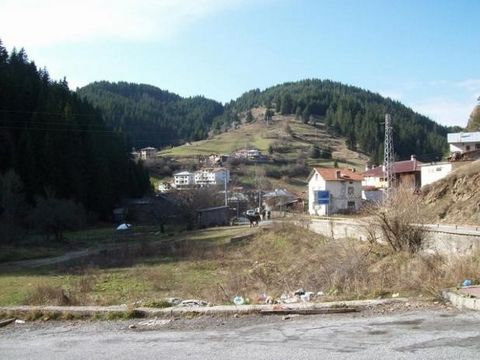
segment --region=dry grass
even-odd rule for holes
[[[480,225],[480,193],[478,190],[478,184],[480,180],[480,161],[457,163],[453,164],[458,167],[454,171],[444,178],[431,184],[427,185],[422,188],[423,195],[422,199],[425,212],[429,214],[431,222],[439,222],[457,224],[476,225]]]
[[[301,287],[308,291],[323,291],[326,295],[325,300],[342,299],[357,299],[391,295],[398,292],[403,296],[424,294],[436,296],[442,288],[455,286],[467,278],[477,280],[480,273],[480,254],[463,257],[446,257],[403,251],[393,252],[385,245],[354,240],[331,240],[303,228],[284,223],[270,228],[262,228],[249,240],[233,244],[218,242],[203,247],[204,241],[185,242],[160,256],[132,259],[136,265],[130,267],[105,269],[88,267],[64,278],[40,276],[37,283],[33,283],[27,295],[14,303],[61,305],[84,304],[108,305],[125,303],[160,304],[166,297],[197,298],[216,303],[231,302],[235,295],[247,296],[254,301],[263,293],[276,297],[286,292],[291,292]]]
[[[72,294],[67,291],[61,287],[41,286],[35,288],[27,298],[26,303],[30,305],[42,305],[46,304],[60,306],[76,305],[78,303]]]
[[[364,243],[357,240],[341,240],[329,241],[305,230],[289,226],[280,226],[258,238],[246,248],[239,250],[238,258],[244,260],[230,266],[225,287],[226,291],[231,294],[243,294],[254,299],[258,294],[265,293],[276,296],[288,291],[292,291],[301,287],[309,291],[321,291],[333,298],[347,298],[354,299],[383,296],[398,292],[407,295],[417,295],[421,294],[437,296],[442,288],[454,286],[467,278],[476,278],[480,272],[480,256],[447,259],[438,255],[413,254],[406,251],[394,252],[384,245]]]

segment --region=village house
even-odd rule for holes
[[[362,203],[362,184],[363,176],[352,169],[326,168],[316,167],[312,169],[308,179],[308,197],[309,201],[308,208],[309,214],[321,216],[358,211]]]
[[[273,191],[267,192],[262,196],[263,202],[262,201],[263,208],[267,211],[284,211],[289,210],[295,208],[297,204],[303,205],[301,198],[285,189],[276,189]]]
[[[454,153],[457,152],[461,154],[471,151],[480,150],[480,132],[463,132],[459,133],[451,133],[447,134],[447,140],[449,144],[450,153]]]
[[[199,170],[194,173],[194,184],[201,187],[205,186],[216,185],[224,185],[225,183],[230,181],[230,173],[228,169],[224,168],[215,168],[211,169],[203,169]]]
[[[153,158],[155,158],[157,153],[157,149],[153,147],[146,147],[141,149],[140,150],[140,159],[145,160]]]
[[[403,185],[414,188],[420,188],[421,184],[421,166],[423,163],[417,160],[415,155],[411,155],[410,160],[394,162],[393,167],[393,172],[395,175],[396,185]],[[369,189],[374,189],[378,190],[387,188],[386,176],[384,166],[378,166],[366,170],[363,174],[364,179],[362,183],[363,186]]]
[[[256,160],[260,159],[262,155],[260,151],[257,149],[240,149],[242,150],[237,150],[233,155],[233,157],[238,158],[252,160]]]
[[[187,171],[183,171],[178,173],[174,174],[174,186],[178,189],[192,187],[194,184],[194,174],[191,172]]]
[[[229,210],[228,206],[219,206],[215,207],[211,207],[197,210],[197,222],[198,226],[202,227],[223,226],[229,224]]]
[[[158,191],[162,193],[164,193],[168,192],[172,190],[172,184],[166,181],[165,181],[158,183]]]
[[[178,189],[187,189],[197,187],[212,186],[219,185],[223,186],[225,183],[230,181],[230,171],[225,168],[206,168],[194,172],[184,171],[174,174],[174,186]]]
[[[480,158],[480,132],[462,132],[460,133],[451,133],[447,134],[447,140],[449,144],[450,154],[449,161],[468,160],[476,160]]]

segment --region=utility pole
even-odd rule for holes
[[[225,198],[225,206],[228,206],[228,202],[227,185],[227,170],[225,167],[224,172],[224,182]]]
[[[385,129],[384,152],[384,168],[385,180],[387,184],[386,193],[386,200],[390,199],[392,195],[393,189],[395,185],[395,180],[396,176],[394,170],[394,157],[393,136],[393,132],[390,114],[385,114]]]

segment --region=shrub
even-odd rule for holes
[[[397,187],[387,202],[383,204],[374,204],[367,207],[366,211],[369,216],[366,226],[370,235],[370,241],[375,242],[378,240],[385,242],[394,252],[407,251],[411,253],[415,253],[421,248],[422,242],[425,236],[425,230],[423,224],[424,215],[420,202],[419,196],[414,194],[413,190],[407,187]]]
[[[26,298],[26,303],[30,305],[52,305],[61,306],[72,305],[76,304],[75,299],[62,288],[58,287],[43,286],[39,286]]]

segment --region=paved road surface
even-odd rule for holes
[[[273,359],[434,359],[478,359],[480,355],[480,314],[437,310],[423,310],[418,312],[383,315],[340,315],[296,317],[283,321],[280,317],[217,319],[205,324],[190,326],[128,329],[128,325],[140,321],[121,322],[45,323],[13,325],[0,329],[0,359],[116,359],[224,359],[231,360],[260,359],[264,360]]]

